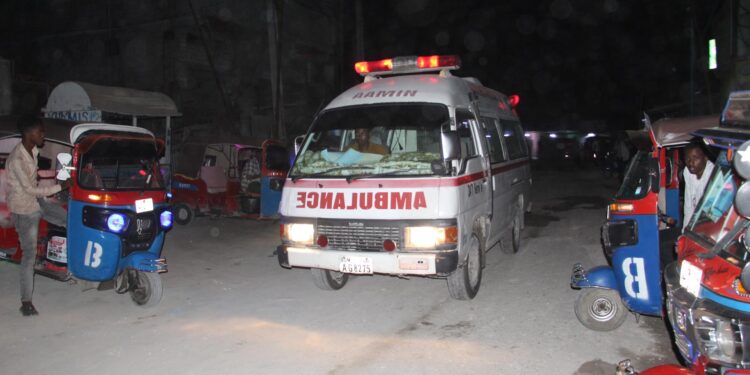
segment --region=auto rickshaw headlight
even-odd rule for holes
[[[739,331],[739,328],[731,319],[715,315],[699,309],[695,313],[695,324],[694,329],[699,349],[705,356],[711,360],[733,365],[741,362],[742,358],[742,342]]]
[[[163,211],[160,215],[160,222],[162,227],[166,229],[171,227],[173,222],[173,215],[171,211]]]
[[[126,223],[126,219],[124,215],[119,213],[112,213],[107,220],[107,226],[112,232],[119,233],[125,228]]]
[[[290,223],[285,225],[286,227],[284,233],[287,239],[292,242],[300,244],[308,245],[312,245],[314,241],[314,225],[309,223]]]

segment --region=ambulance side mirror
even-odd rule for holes
[[[443,160],[447,161],[459,159],[461,150],[460,144],[460,140],[457,131],[446,131],[441,133],[442,154]]]
[[[61,167],[57,174],[56,179],[63,181],[70,179],[71,175],[69,171],[75,168],[70,166],[72,159],[72,155],[68,153],[61,153],[57,155],[57,159]]]
[[[295,155],[298,155],[304,141],[304,135],[301,135],[294,138],[294,147]]]

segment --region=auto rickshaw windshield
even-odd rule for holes
[[[266,161],[268,170],[282,171],[287,172],[289,169],[289,156],[287,151],[284,147],[276,145],[271,145],[267,147],[267,154]]]
[[[78,184],[84,189],[113,191],[122,190],[155,190],[164,189],[164,182],[159,166],[157,149],[154,140],[131,138],[100,138],[82,152],[78,168]]]
[[[616,195],[616,199],[631,200],[636,200],[644,197],[649,193],[651,180],[649,161],[651,157],[647,151],[639,151],[633,159],[628,169],[621,186]]]
[[[708,183],[704,194],[695,213],[692,218],[687,218],[691,221],[685,230],[714,245],[719,242],[728,234],[732,232],[731,230],[739,219],[739,215],[733,214],[733,203],[737,188],[737,183],[731,167],[722,165],[718,162]]]

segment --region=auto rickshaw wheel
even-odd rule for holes
[[[345,273],[322,269],[316,268],[312,268],[311,271],[315,285],[319,288],[323,290],[337,290],[342,288],[348,282],[349,275]]]
[[[463,300],[469,300],[474,298],[478,291],[481,283],[482,273],[482,258],[484,251],[476,232],[474,232],[467,244],[467,256],[465,261],[452,273],[447,277],[447,283],[450,294],[454,299]]]
[[[136,304],[145,308],[156,306],[161,300],[163,292],[163,287],[161,279],[158,273],[136,271],[134,279],[130,289],[130,295],[132,299]]]
[[[173,209],[174,209],[174,219],[177,224],[183,225],[187,225],[192,221],[194,217],[194,213],[192,209],[188,205],[184,204],[176,204]]]
[[[617,291],[609,289],[597,288],[586,288],[581,291],[575,303],[575,312],[578,319],[583,325],[590,329],[598,331],[610,331],[616,329],[623,323],[627,316],[627,310],[620,297]]]

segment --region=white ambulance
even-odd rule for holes
[[[282,245],[276,249],[280,266],[310,268],[316,285],[322,289],[335,290],[344,286],[350,274],[416,275],[446,279],[451,296],[458,299],[472,299],[479,289],[486,251],[507,237],[510,243],[502,247],[513,252],[519,251],[524,211],[529,206],[531,179],[528,152],[523,130],[514,109],[519,97],[509,97],[483,86],[477,79],[455,77],[450,72],[460,67],[458,56],[414,56],[356,63],[355,69],[365,80],[336,97],[315,119],[303,141],[294,165],[285,182],[280,207]]]

